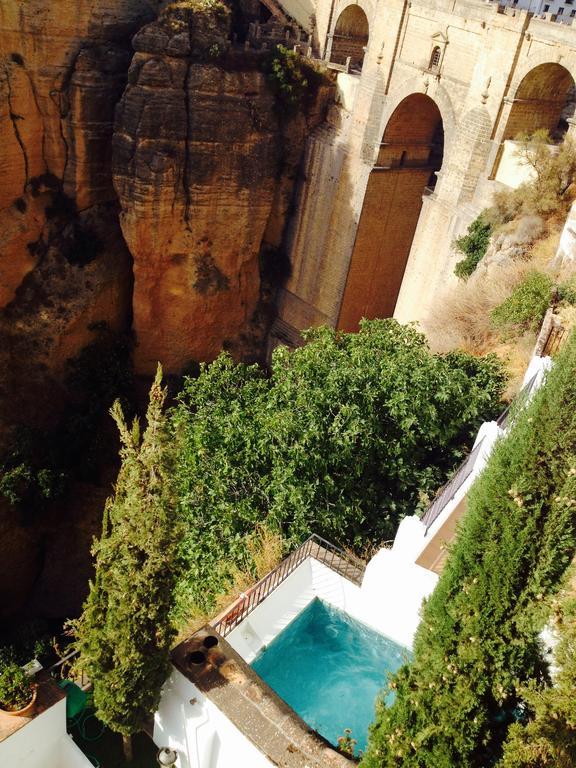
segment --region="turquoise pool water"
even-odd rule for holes
[[[369,725],[373,721],[375,701],[387,680],[387,672],[394,672],[409,656],[407,649],[353,619],[345,613],[316,598],[254,659],[251,665],[263,680],[302,717],[305,722],[336,746],[338,737],[343,735],[344,729],[350,728],[357,743],[357,749],[365,750]]]

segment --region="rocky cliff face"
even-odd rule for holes
[[[43,0],[9,0],[0,4],[0,445],[3,457],[12,450],[15,428],[52,426],[58,419],[67,397],[62,384],[67,362],[92,340],[91,324],[103,322],[118,330],[128,330],[131,318],[131,257],[120,232],[111,172],[111,150],[114,110],[125,86],[131,54],[130,37],[156,14],[155,4],[136,0],[103,0],[48,3]],[[53,546],[67,534],[70,555],[82,559],[86,571],[89,538],[97,531],[99,516],[87,510],[83,499],[103,495],[93,488],[71,509],[59,501],[44,519],[22,527],[18,514],[3,499],[0,503],[0,601],[2,613],[21,609],[39,588],[42,597],[37,607],[54,615],[65,594],[74,594],[76,607],[83,591],[73,589],[73,580],[39,579],[54,560]]]
[[[127,327],[130,319],[130,256],[124,244],[113,209],[116,203],[111,180],[111,145],[114,108],[124,88],[131,54],[130,36],[156,13],[152,4],[135,0],[107,0],[53,3],[36,0],[0,4],[0,270],[0,350],[4,358],[10,353],[11,364],[0,379],[0,409],[14,413],[19,395],[35,402],[39,392],[48,397],[68,358],[75,355],[90,339],[89,324],[105,320],[115,327]],[[29,414],[32,421],[38,421],[44,403]],[[0,414],[3,424],[9,414]]]
[[[134,260],[134,327],[137,337],[136,368],[150,374],[160,359],[168,371],[178,372],[191,361],[215,358],[224,344],[236,344],[251,322],[259,299],[259,248],[271,209],[279,162],[279,128],[272,95],[262,73],[254,69],[239,70],[242,59],[227,55],[225,63],[194,60],[190,48],[193,20],[192,13],[175,24],[173,14],[143,28],[134,39],[135,54],[130,68],[128,85],[118,109],[114,139],[114,182],[122,208],[121,226]]]
[[[114,331],[136,331],[135,369],[146,376],[160,359],[168,372],[180,372],[190,361],[213,359],[224,345],[239,359],[260,356],[267,327],[261,276],[263,254],[279,251],[306,133],[320,123],[331,90],[323,88],[304,114],[282,120],[260,67],[259,54],[228,50],[228,13],[223,6],[207,16],[190,13],[199,3],[178,1],[158,16],[157,0],[61,0],[7,0],[0,4],[0,454],[9,453],[15,427],[52,427],[66,406],[68,396],[64,381],[69,362],[93,339],[92,326],[104,323]],[[80,497],[54,503],[43,520],[22,528],[15,513],[0,499],[0,612],[9,613],[27,605],[51,615],[77,610],[83,591],[71,589],[75,576],[53,566],[73,541],[76,571],[87,573],[89,539],[97,530],[102,500],[110,486],[103,487],[76,485]]]
[[[130,68],[128,85],[118,108],[114,138],[114,182],[122,208],[121,226],[134,260],[134,328],[137,336],[136,367],[151,374],[160,359],[168,372],[179,372],[192,361],[213,359],[224,346],[238,357],[255,357],[262,348],[262,328],[259,324],[260,276],[259,254],[268,222],[279,213],[274,207],[276,190],[293,169],[282,165],[296,146],[299,159],[307,127],[318,123],[320,109],[311,110],[308,119],[292,120],[287,132],[285,120],[280,121],[274,98],[257,62],[244,52],[227,53],[227,19],[223,16],[211,24],[199,24],[197,16],[184,8],[169,11],[137,33],[133,42],[136,52]]]

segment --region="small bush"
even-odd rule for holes
[[[454,270],[455,275],[460,279],[466,280],[470,277],[485,254],[489,243],[492,230],[492,225],[484,220],[483,216],[479,215],[468,227],[467,234],[456,239],[453,246],[466,257],[457,263]]]
[[[529,330],[536,331],[541,323],[550,302],[553,282],[549,276],[539,272],[531,271],[506,300],[491,312],[491,321],[495,328],[507,335],[513,335]]]
[[[558,300],[567,304],[576,305],[576,278],[573,278],[558,285],[557,289],[558,295]]]
[[[0,708],[9,711],[16,711],[25,707],[30,701],[32,697],[32,682],[19,665],[13,662],[9,662],[0,671]]]
[[[316,90],[323,80],[322,72],[313,64],[297,53],[288,49],[282,45],[277,45],[273,50],[270,57],[265,64],[268,82],[285,109],[292,111],[297,109],[308,95]]]

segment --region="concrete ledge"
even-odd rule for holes
[[[272,764],[286,768],[348,768],[355,763],[338,752],[325,740],[314,731],[267,685],[258,676],[233,648],[210,627],[205,627],[175,649],[172,655],[172,661],[180,673],[185,677],[219,709],[226,717]],[[206,648],[203,640],[208,636],[217,637],[218,643],[212,648]],[[205,654],[199,663],[193,663],[191,654]]]

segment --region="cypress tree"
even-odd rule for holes
[[[170,618],[174,585],[178,574],[178,549],[180,530],[173,503],[171,477],[172,454],[163,411],[167,391],[161,387],[162,370],[159,366],[150,394],[146,428],[142,436],[138,419],[129,428],[118,401],[110,411],[119,429],[121,441],[121,465],[114,493],[106,502],[101,538],[93,544],[96,572],[82,615],[75,625],[81,667],[93,683],[94,703],[97,717],[112,730],[123,735],[125,756],[129,761],[132,756],[131,735],[140,730],[158,706],[161,688],[169,672],[169,655],[174,636]]]
[[[505,746],[504,755],[500,768],[573,768],[576,763],[576,563],[571,570],[571,577],[560,599],[555,603],[553,624],[558,638],[558,644],[554,651],[554,661],[557,668],[551,685],[539,685],[534,681],[521,691],[525,715],[520,722],[515,723],[511,726]],[[572,487],[568,491],[572,500],[576,494],[576,471],[571,480]]]
[[[498,764],[509,729],[524,709],[523,692],[528,685],[545,686],[549,679],[538,634],[548,618],[546,597],[556,592],[576,549],[576,507],[574,479],[576,468],[576,336],[574,332],[543,386],[527,409],[515,415],[510,434],[496,445],[487,466],[469,493],[467,510],[438,585],[422,612],[422,621],[415,638],[413,663],[403,667],[389,683],[397,696],[391,708],[379,701],[367,751],[362,762],[363,768],[484,768]]]

